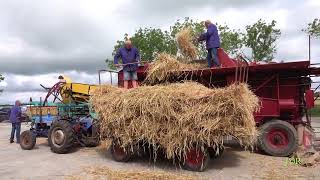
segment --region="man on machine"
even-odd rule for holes
[[[210,20],[206,20],[205,23],[204,23],[207,29],[207,32],[204,33],[200,35],[200,36],[198,39],[199,43],[201,41],[206,41],[206,48],[208,52],[207,59],[209,68],[213,67],[212,63],[213,61],[214,66],[219,67],[220,67],[220,64],[217,53],[217,50],[220,46],[220,40],[217,28],[215,24],[211,23],[211,21]]]
[[[138,64],[140,61],[140,57],[138,49],[134,47],[132,47],[132,43],[129,39],[125,42],[125,46],[119,49],[114,57],[114,63],[116,67],[118,67],[122,65],[118,64],[120,57],[122,60],[123,71],[124,77],[124,88],[127,89],[128,89],[128,83],[131,79],[133,88],[134,88],[138,87],[137,78],[138,80],[137,74]]]

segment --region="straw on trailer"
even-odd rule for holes
[[[192,41],[193,37],[192,36],[191,29],[189,28],[185,28],[176,34],[176,37],[179,48],[180,49],[182,54],[186,57],[187,60],[191,60],[196,58],[197,56],[198,51],[196,47],[193,43]]]
[[[223,137],[229,135],[239,140],[241,144],[247,147],[253,145],[256,140],[257,132],[254,121],[253,112],[257,110],[258,106],[258,99],[249,89],[245,84],[234,85],[224,88],[218,88],[210,89],[200,84],[193,82],[186,82],[167,85],[143,86],[135,89],[125,90],[111,86],[102,86],[98,88],[93,92],[91,101],[95,110],[100,115],[102,138],[111,138],[118,139],[124,147],[133,146],[139,142],[144,142],[152,146],[156,155],[158,147],[164,148],[166,157],[170,159],[175,157],[182,158],[185,156],[185,152],[196,145],[202,149],[206,146],[216,146],[222,144]]]
[[[203,68],[206,68],[206,64],[192,63],[194,64],[188,63],[183,63],[179,61],[176,57],[165,53],[159,53],[155,60],[150,66],[147,72],[147,76],[144,83],[150,85],[156,84],[163,83],[167,81],[173,76],[185,76],[185,78],[188,74],[188,72],[184,72],[184,71],[189,70],[195,70]]]

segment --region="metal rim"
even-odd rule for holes
[[[186,156],[185,163],[192,166],[197,166],[201,164],[204,160],[205,156],[203,152],[199,150],[193,149],[191,149],[191,150],[187,152]]]
[[[286,149],[289,144],[289,137],[288,132],[283,129],[273,129],[267,133],[267,139],[270,145],[274,148],[281,149]]]
[[[115,156],[119,158],[123,158],[128,155],[127,154],[127,153],[124,148],[123,148],[118,145],[114,145],[113,148],[113,152],[114,156]]]
[[[29,135],[24,135],[22,138],[21,144],[22,143],[24,145],[29,145],[31,141],[28,139],[30,139]]]
[[[54,129],[53,133],[51,135],[52,142],[54,146],[59,147],[60,147],[64,144],[65,140],[65,135],[63,131],[61,130],[63,129],[60,129],[56,128],[58,129]]]

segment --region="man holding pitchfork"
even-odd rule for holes
[[[128,83],[131,79],[133,88],[139,87],[138,86],[137,79],[138,81],[137,73],[138,65],[140,62],[140,57],[138,49],[134,47],[132,47],[132,43],[129,39],[125,42],[125,46],[119,49],[114,57],[114,63],[116,67],[123,66],[124,84],[124,88],[127,89],[128,89]],[[122,64],[118,64],[120,58],[121,60],[122,58]]]

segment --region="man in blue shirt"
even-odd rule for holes
[[[123,47],[119,49],[114,57],[114,63],[116,67],[119,67],[119,59],[122,59],[122,64],[128,64],[123,66],[124,82],[124,88],[127,89],[128,89],[128,81],[131,80],[133,88],[135,88],[138,86],[137,79],[138,79],[137,74],[138,64],[140,61],[140,57],[138,49],[134,47],[132,47],[132,44],[129,40],[125,42],[125,47]]]
[[[208,63],[208,65],[211,69],[212,65],[212,59],[213,61],[213,62],[216,67],[220,67],[219,59],[218,58],[217,54],[217,50],[220,46],[220,40],[218,32],[216,25],[215,25],[208,20],[204,22],[207,29],[207,32],[201,34],[198,40],[199,41],[206,41],[206,48],[208,51],[207,59]]]
[[[15,103],[15,106],[12,107],[9,112],[9,119],[12,124],[12,128],[11,132],[10,143],[13,143],[14,141],[14,135],[16,132],[16,137],[17,143],[20,143],[20,139],[21,121],[21,105],[20,101],[17,100]]]

